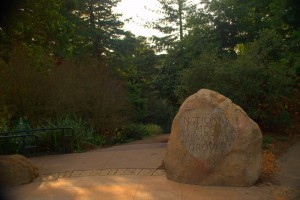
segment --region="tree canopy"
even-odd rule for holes
[[[127,130],[129,136],[132,128],[137,128],[136,124],[158,124],[168,131],[173,117],[183,100],[201,88],[212,89],[227,96],[246,110],[246,112],[264,128],[284,127],[290,124],[294,116],[298,113],[300,61],[300,6],[297,0],[255,0],[251,1],[229,0],[204,0],[196,4],[186,0],[157,0],[161,5],[160,14],[161,18],[151,23],[151,27],[162,32],[165,36],[148,38],[137,36],[123,29],[124,22],[113,9],[121,0],[26,0],[7,2],[7,7],[1,7],[0,34],[0,130],[12,128],[15,120],[21,117],[27,118],[32,127],[40,126],[42,117],[51,121],[72,115],[74,119],[82,118],[107,141],[120,141],[124,139],[121,131]]]
[[[193,11],[186,16],[185,25],[186,34],[182,37],[181,48],[177,43],[172,43],[162,64],[157,79],[158,83],[157,87],[161,93],[165,97],[176,107],[188,96],[202,88],[213,89],[227,96],[240,105],[248,112],[250,116],[266,128],[288,125],[287,121],[292,119],[293,112],[291,108],[297,100],[293,98],[299,91],[299,44],[299,3],[289,0],[240,1],[236,0],[204,0],[201,6],[189,6]],[[166,20],[170,14],[167,7],[164,7]],[[169,5],[167,1],[162,1],[162,5]],[[290,113],[289,117],[286,113]]]

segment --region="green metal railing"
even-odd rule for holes
[[[73,128],[67,127],[60,127],[56,128],[50,128],[32,129],[19,131],[5,132],[0,133],[0,155],[18,153],[27,155],[39,153],[54,152],[66,153],[71,151],[72,140],[74,136],[74,132]]]

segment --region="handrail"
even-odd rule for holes
[[[21,151],[21,153],[25,153],[25,149],[29,147],[31,148],[35,148],[37,150],[38,148],[37,143],[38,145],[38,140],[39,140],[37,135],[33,134],[19,134],[17,135],[12,135],[0,136],[0,139],[18,138],[22,138]],[[33,146],[27,146],[25,145],[26,143],[26,139],[24,138],[30,138],[28,137],[33,137],[35,140],[35,145]]]
[[[74,135],[74,129],[71,127],[60,127],[56,128],[49,128],[31,129],[18,131],[4,132],[0,132],[0,140],[1,138],[3,139],[8,138],[6,139],[13,138],[22,138],[22,150],[23,154],[25,149],[26,148],[25,143],[25,138],[28,137],[33,137],[35,138],[36,148],[38,145],[38,139],[39,141],[38,135],[40,135],[36,133],[40,132],[51,131],[58,131],[60,132],[61,140],[61,144],[64,144],[65,136],[70,136],[69,134],[67,135],[65,135],[65,130],[71,130],[71,136],[72,138]],[[67,152],[66,151],[65,147],[62,147],[62,151],[65,152]],[[31,133],[33,134],[30,134]]]
[[[0,134],[0,138],[11,138],[22,137],[26,137],[30,136],[37,137],[37,135],[33,134],[22,134],[18,135],[13,135],[1,136]]]
[[[73,128],[69,127],[61,127],[57,128],[48,128],[32,129],[18,131],[4,132],[0,132],[0,134],[9,134],[24,133],[35,132],[44,131],[48,131],[59,130],[63,130],[68,129],[72,130],[72,135],[73,133]]]

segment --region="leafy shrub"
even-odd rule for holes
[[[283,110],[277,114],[274,118],[274,128],[287,128],[291,127],[292,123],[292,118],[290,114],[287,110]]]
[[[171,126],[172,121],[175,115],[177,110],[172,106],[168,104],[166,100],[160,98],[154,95],[149,95],[149,102],[151,102],[148,106],[148,117],[146,122],[150,124],[156,124],[161,127],[164,131],[165,132],[170,132]]]
[[[0,104],[1,108],[0,106],[0,132],[7,132],[9,129],[9,123],[11,118],[11,114],[8,109],[6,105]]]
[[[128,125],[124,127],[123,131],[124,137],[125,137],[127,141],[141,139],[147,136],[156,135],[163,133],[163,131],[161,127],[155,124],[137,124],[131,123],[133,124],[128,124]]]
[[[72,117],[68,116],[60,116],[53,120],[44,120],[44,122],[41,126],[41,128],[52,128],[65,127],[69,127],[73,128],[74,132],[74,137],[68,142],[71,142],[71,147],[73,151],[82,151],[102,145],[103,145],[103,140],[101,136],[96,134],[95,130],[89,127],[89,124],[81,119],[81,118]],[[56,149],[61,148],[57,145],[65,145],[67,144],[62,144],[57,141],[59,138],[59,132],[48,132],[50,133],[46,133],[42,134],[43,138],[42,137],[43,146],[50,146],[53,150],[53,148]]]
[[[0,155],[13,154],[20,153],[21,151],[21,138],[11,138],[9,139],[0,139]]]
[[[6,136],[8,135],[4,132],[25,130],[29,128],[28,120],[23,118],[17,118],[11,126],[10,123],[12,115],[6,105],[3,105],[0,109],[0,135],[2,136]],[[0,155],[5,154],[10,154],[21,153],[22,148],[23,140],[20,136],[15,138],[5,138],[0,139]],[[30,137],[25,138],[25,143],[28,145],[34,144],[35,142],[34,138]],[[25,133],[16,133],[13,135],[19,135]]]
[[[262,148],[263,147],[265,149],[269,148],[272,143],[274,138],[272,138],[274,137],[270,135],[267,135],[263,136]]]
[[[21,117],[28,117],[32,123],[36,125],[37,117],[41,117],[44,113],[45,108],[47,104],[47,100],[50,95],[46,92],[50,90],[46,88],[47,83],[46,78],[47,72],[43,71],[39,71],[35,68],[31,66],[31,62],[27,56],[26,57],[21,50],[17,52],[14,52],[8,65],[0,65],[0,96],[1,106],[5,106],[9,115],[8,120],[8,129],[12,130],[14,125],[15,121]]]
[[[93,60],[86,60],[81,62],[66,62],[60,66],[53,69],[53,71],[49,76],[49,85],[50,83],[49,91],[50,97],[48,102],[50,107],[49,112],[55,111],[55,114],[64,115],[74,115],[86,120],[93,127],[99,132],[103,133],[107,130],[112,130],[125,124],[128,119],[128,104],[125,90],[121,81],[114,77],[107,67]]]
[[[20,117],[21,118],[19,118],[14,121],[12,129],[15,131],[19,131],[26,130],[30,129],[30,127],[28,119]]]
[[[117,129],[107,130],[101,134],[103,137],[105,146],[106,145],[110,145],[122,143],[128,142],[128,140],[126,134],[124,133],[122,128],[115,128]]]
[[[181,85],[178,86],[176,92],[182,101],[188,96],[203,88],[214,90],[226,96],[239,105],[248,113],[250,117],[257,121],[262,127],[272,129],[280,127],[286,127],[290,124],[289,113],[285,109],[284,97],[288,98],[293,94],[295,83],[293,66],[289,66],[292,61],[288,61],[284,59],[280,59],[280,53],[285,50],[279,49],[283,46],[282,42],[274,32],[268,31],[262,33],[260,38],[247,46],[247,50],[236,59],[229,60],[220,58],[216,52],[208,52],[204,53],[197,59],[193,61],[189,68],[185,69],[181,74]]]
[[[163,129],[158,125],[154,124],[146,124],[144,125],[145,127],[146,136],[158,135],[163,133]]]
[[[12,56],[8,65],[0,66],[0,104],[8,107],[11,115],[7,120],[17,119],[24,116],[30,120],[30,127],[36,127],[42,118],[48,119],[54,116],[74,115],[84,119],[99,132],[116,128],[126,124],[129,118],[127,114],[129,108],[125,90],[122,81],[115,77],[107,66],[99,62],[92,59],[84,59],[80,61],[72,61],[64,60],[61,65],[45,69],[41,67],[35,69],[31,64],[31,60],[20,52],[18,52]],[[3,122],[4,118],[0,116],[0,123],[5,123],[9,125],[11,130],[11,122]]]

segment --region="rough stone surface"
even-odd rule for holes
[[[238,106],[229,99],[219,93],[205,89],[201,89],[195,94],[186,99],[179,110],[173,121],[171,132],[164,161],[167,177],[172,180],[190,184],[224,186],[249,186],[254,184],[260,175],[262,167],[262,151],[261,147],[262,141],[262,135],[259,126]]]
[[[38,170],[32,163],[30,160],[21,155],[16,154],[14,155],[10,155],[0,156],[0,185],[9,186],[15,185],[19,185],[23,184],[30,183],[36,179],[39,175]]]

